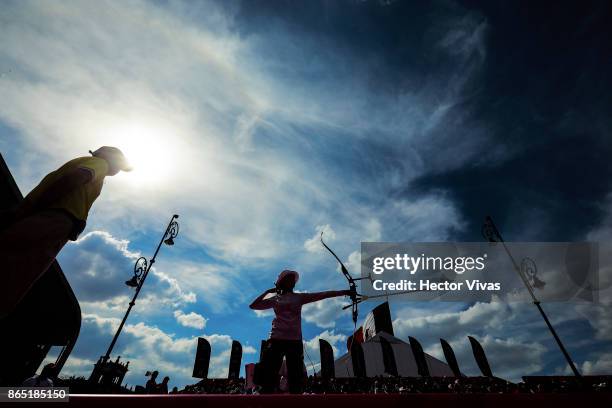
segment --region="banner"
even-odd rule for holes
[[[351,344],[356,343],[363,343],[364,339],[363,332],[363,326],[360,326],[353,334],[347,338],[347,351],[351,352],[350,351]]]
[[[395,357],[391,343],[387,339],[382,336],[379,336],[382,351],[383,361],[385,373],[394,376],[398,376],[398,372]]]
[[[362,346],[360,342],[355,342],[352,346],[350,351],[354,377],[362,378],[366,377],[366,371],[365,358]]]
[[[209,367],[210,358],[211,352],[211,348],[210,344],[206,339],[202,338],[198,338],[198,342],[192,377],[202,379],[207,378]]]
[[[476,361],[478,366],[482,373],[486,377],[493,377],[492,371],[490,367],[484,350],[479,342],[475,338],[468,336],[473,352]]]
[[[417,369],[419,376],[426,377],[430,377],[429,368],[426,361],[425,354],[421,345],[414,337],[409,337],[409,342],[417,365]]]
[[[446,340],[441,338],[440,341],[443,351],[445,358],[455,377],[462,377],[458,364],[455,354],[451,346]]]
[[[242,353],[242,348],[241,344],[237,341],[233,339],[232,343],[230,359],[229,364],[228,379],[238,379],[241,365]]]
[[[246,383],[245,387],[247,390],[251,390],[255,388],[255,383],[254,379],[255,375],[255,365],[254,363],[250,363],[245,365],[245,373]]]
[[[321,368],[321,375],[324,380],[327,380],[335,377],[335,365],[334,360],[333,349],[331,345],[327,341],[323,339],[319,339],[320,358]]]

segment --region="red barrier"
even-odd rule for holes
[[[612,406],[612,393],[593,393],[547,394],[540,394],[371,394],[295,395],[207,395],[203,394],[181,395],[71,395],[69,405],[86,408],[116,408],[126,406],[133,408],[176,407],[189,407],[210,408],[220,407],[257,408],[399,408],[405,408],[443,406],[449,408],[467,407],[472,408],[489,407],[500,408],[559,407],[572,406],[577,407],[582,406],[601,407]],[[44,407],[55,406],[66,407],[66,403],[44,403]],[[24,403],[10,403],[2,406],[14,406],[24,407]]]

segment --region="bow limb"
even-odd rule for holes
[[[354,280],[341,260],[333,250],[328,246],[326,244],[323,240],[323,230],[320,235],[320,240],[322,244],[334,257],[339,263],[340,264],[343,275],[346,277],[350,284],[354,284]]]
[[[349,284],[350,295],[352,311],[353,322],[356,324],[358,316],[358,297],[356,285],[355,281],[348,271],[348,270],[345,266],[341,260],[336,254],[330,247],[326,245],[323,239],[323,231],[321,231],[320,240],[322,244],[338,262],[340,264],[342,272]]]

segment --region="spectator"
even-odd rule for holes
[[[157,386],[157,393],[162,394],[168,394],[168,383],[170,378],[167,376],[163,378],[162,382],[158,385]]]
[[[156,379],[158,375],[158,371],[154,371],[150,374],[150,378],[146,383],[145,388],[145,392],[148,394],[153,394],[157,393],[157,386]]]
[[[25,387],[53,387],[53,379],[56,375],[56,369],[55,364],[51,363],[45,365],[40,374],[41,375],[35,375],[31,377],[24,381],[22,385]]]
[[[34,284],[48,269],[68,240],[75,240],[85,227],[89,210],[101,191],[105,177],[117,174],[120,170],[127,171],[131,169],[121,151],[117,148],[105,146],[91,153],[93,157],[80,157],[72,160],[47,175],[24,199],[14,213],[12,222],[0,232],[0,259],[2,259],[2,285],[0,285],[0,318],[9,314],[17,305]]]

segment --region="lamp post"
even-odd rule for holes
[[[145,257],[140,257],[136,262],[134,266],[134,276],[129,280],[124,283],[127,285],[136,289],[134,295],[124,316],[105,354],[95,366],[93,371],[90,377],[90,381],[97,382],[100,376],[102,366],[110,359],[110,355],[125,323],[131,310],[134,305],[146,278],[151,268],[155,262],[156,257],[162,245],[165,244],[170,246],[174,245],[174,239],[178,235],[179,229],[179,225],[177,221],[180,215],[174,214],[171,219],[152,257],[149,262]]]

